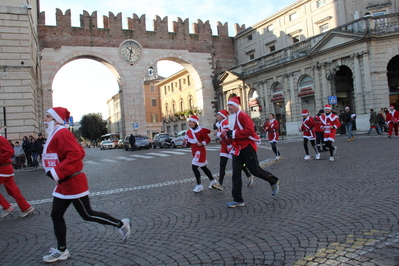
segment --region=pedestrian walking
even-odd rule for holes
[[[386,122],[385,124],[386,119],[386,115],[384,111],[383,112],[383,108],[381,108],[377,115],[378,125],[380,129],[381,132],[388,132]]]
[[[315,141],[316,137],[314,130],[315,124],[314,120],[313,119],[310,115],[308,110],[304,109],[302,112],[302,124],[300,128],[299,127],[299,131],[303,133],[303,143],[306,155],[305,154],[304,160],[310,160],[310,157],[311,158],[309,154],[308,143],[310,140],[312,146],[316,153],[315,157],[317,160],[320,159],[320,154],[317,149]]]
[[[348,142],[353,141],[355,138],[352,133],[353,128],[354,124],[355,114],[353,114],[349,107],[345,107],[345,111],[343,115],[344,122],[348,136]]]
[[[196,185],[193,191],[197,193],[202,191],[204,189],[201,180],[201,176],[200,172],[198,168],[200,167],[209,179],[210,183],[208,188],[213,188],[219,190],[224,190],[220,184],[217,180],[213,178],[211,171],[206,166],[208,163],[206,155],[206,150],[205,146],[210,143],[211,140],[209,136],[210,130],[202,127],[198,125],[198,117],[194,115],[189,117],[188,121],[190,129],[187,132],[183,141],[183,146],[190,146],[193,158],[192,161],[192,169],[194,173],[196,180]]]
[[[376,129],[377,132],[380,136],[382,133],[378,124],[378,118],[376,112],[372,109],[370,109],[370,117],[369,119],[370,127],[367,133],[365,134],[370,135],[372,129]]]
[[[244,163],[246,166],[253,175],[268,182],[271,187],[273,196],[279,192],[279,179],[271,173],[261,168],[258,161],[257,152],[258,145],[260,144],[260,139],[253,129],[253,122],[249,115],[240,110],[240,97],[234,96],[228,102],[228,110],[230,114],[228,118],[229,122],[229,130],[224,130],[221,134],[221,138],[226,140],[232,143],[232,148],[230,151],[233,157],[233,177],[232,175],[233,186],[232,190],[233,202],[227,203],[227,206],[231,208],[246,206],[242,195],[242,181],[241,174]]]
[[[322,128],[324,131],[324,141],[330,153],[330,161],[335,161],[334,157],[336,153],[337,149],[337,147],[332,145],[332,144],[335,140],[336,131],[339,127],[340,129],[341,124],[337,115],[332,113],[332,111],[331,106],[327,104],[324,109],[325,109],[325,114],[323,114],[320,118],[320,119],[322,123]]]
[[[38,157],[37,161],[39,166],[42,160],[42,156],[43,150],[46,140],[43,136],[42,133],[39,133],[35,143],[36,145],[36,146]]]
[[[228,160],[232,158],[232,157],[228,150],[228,146],[225,141],[220,140],[220,146],[221,144],[220,150],[220,160],[219,181],[220,185],[223,185],[223,182],[226,171],[226,167]],[[220,134],[221,134],[223,130],[228,130],[228,121],[227,119],[228,115],[228,111],[224,110],[222,110],[217,113],[217,122],[216,124],[217,128],[217,132],[216,136],[220,139]],[[253,183],[253,177],[246,166],[244,164],[243,169],[243,170],[246,175],[247,179],[247,185],[252,187]]]
[[[399,116],[399,112],[395,110],[393,105],[392,104],[389,108],[389,113],[388,111],[386,122],[388,125],[389,129],[388,133],[388,137],[391,138],[393,131],[395,131],[395,136],[398,137],[398,128]]]
[[[22,145],[26,158],[27,165],[28,167],[32,167],[32,163],[31,150],[31,144],[29,139],[27,138],[29,137],[24,136],[23,139]]]
[[[22,169],[23,161],[24,152],[22,147],[17,140],[15,143],[14,150],[14,154],[15,160],[14,169]]]
[[[32,165],[36,170],[38,167],[38,152],[37,148],[36,139],[33,137],[31,137],[30,149],[32,158]]]
[[[129,142],[131,147],[131,150],[134,151],[136,149],[135,142],[136,141],[134,136],[133,135],[132,133],[129,138]]]
[[[48,177],[57,182],[56,186],[53,192],[53,199],[51,216],[57,241],[57,248],[50,248],[50,254],[43,257],[44,262],[52,262],[69,259],[70,255],[66,242],[66,232],[67,230],[64,215],[71,202],[77,211],[84,220],[117,227],[125,242],[130,236],[131,232],[130,218],[125,218],[120,220],[113,217],[106,213],[95,211],[91,208],[89,197],[88,181],[84,172],[82,172],[83,166],[83,159],[85,155],[84,149],[79,144],[74,136],[64,125],[65,121],[69,121],[70,113],[66,108],[60,107],[55,107],[48,110],[44,119],[48,139],[44,147],[42,157],[42,164]]]
[[[0,136],[0,185],[4,184],[7,193],[15,199],[18,206],[22,212],[19,216],[24,217],[33,212],[34,208],[29,204],[21,193],[19,189],[14,180],[14,170],[11,159],[14,154],[14,150],[8,142],[3,136]],[[6,200],[2,194],[0,194],[0,204],[3,209],[2,213],[0,214],[0,218],[4,217],[14,210],[14,207]]]
[[[275,154],[275,156],[276,160],[279,160],[281,155],[280,154],[279,150],[277,148],[277,144],[279,137],[279,124],[277,120],[275,119],[275,115],[272,113],[271,113],[268,115],[269,119],[265,124],[264,131],[268,133],[268,138],[269,142],[271,145],[272,149]]]

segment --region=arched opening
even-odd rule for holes
[[[347,105],[355,114],[356,112],[354,102],[354,94],[353,77],[351,69],[344,65],[335,67],[335,87],[337,99],[337,104],[336,108],[340,111],[344,109]]]
[[[51,88],[52,94],[52,106],[60,106],[68,108],[76,123],[80,121],[83,115],[91,113],[100,113],[104,119],[108,124],[108,131],[114,133],[122,134],[122,124],[121,101],[119,94],[118,76],[114,68],[102,60],[98,58],[88,56],[86,57],[74,58],[63,65],[55,74]]]
[[[272,94],[271,100],[273,104],[274,109],[275,119],[279,122],[280,126],[280,130],[279,134],[283,137],[286,133],[286,114],[284,98],[284,88],[282,84],[278,82],[277,82],[273,84],[271,88]]]
[[[387,67],[387,73],[389,92],[389,101],[390,105],[394,105],[396,110],[398,110],[399,106],[399,55],[397,55],[390,60]]]
[[[314,93],[314,83],[313,79],[309,76],[305,75],[300,79],[299,84],[298,97],[300,98],[302,110],[306,109],[312,116],[316,115],[316,111]]]

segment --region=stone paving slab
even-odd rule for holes
[[[244,187],[243,192],[246,206],[232,209],[226,207],[226,202],[231,201],[231,185],[226,176],[224,192],[208,189],[195,195],[192,191],[193,179],[176,176],[173,179],[117,189],[104,189],[91,194],[93,209],[103,210],[115,216],[128,215],[132,218],[133,236],[129,242],[123,244],[117,230],[111,227],[83,221],[73,208],[69,208],[65,216],[68,228],[68,243],[72,257],[56,265],[270,265],[399,265],[398,186],[398,158],[399,138],[389,139],[385,136],[369,136],[358,134],[354,142],[346,142],[345,136],[338,136],[336,143],[338,150],[335,162],[329,162],[327,152],[322,152],[322,160],[303,161],[302,139],[291,139],[278,142],[282,157],[280,161],[268,160],[272,155],[267,143],[263,144],[259,152],[259,159],[267,169],[281,178],[281,192],[272,198],[270,185],[256,178],[254,187]],[[41,258],[49,248],[55,244],[50,214],[51,199],[48,194],[31,201],[36,207],[33,215],[19,219],[17,211],[0,220],[0,265],[45,265]],[[0,192],[5,193],[2,186]]]

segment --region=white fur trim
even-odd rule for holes
[[[58,123],[63,124],[64,124],[63,118],[62,120],[61,117],[57,114],[53,108],[49,108],[51,109],[47,110],[47,114],[48,112]]]
[[[231,104],[237,107],[238,108],[240,108],[240,105],[235,102],[231,101],[228,101],[228,104]]]

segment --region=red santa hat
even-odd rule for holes
[[[192,121],[196,123],[198,123],[198,117],[194,115],[191,115],[188,119],[188,121]]]
[[[346,109],[350,109],[347,105],[345,108]]]
[[[305,108],[302,112],[302,115],[308,115],[309,113],[310,112],[306,109]]]
[[[389,109],[390,108],[394,108],[394,105],[390,105]]]
[[[222,110],[217,113],[222,116],[226,119],[228,116],[228,112],[226,110]]]
[[[230,98],[228,102],[228,104],[231,104],[237,107],[238,108],[240,108],[241,103],[240,102],[240,98],[239,96],[235,96],[235,97]]]
[[[70,117],[70,113],[66,108],[60,107],[53,107],[46,111],[59,123],[62,124],[64,124],[64,122],[68,122],[68,121]]]
[[[326,104],[324,108],[325,109],[330,109],[331,111],[331,106],[327,104]]]

